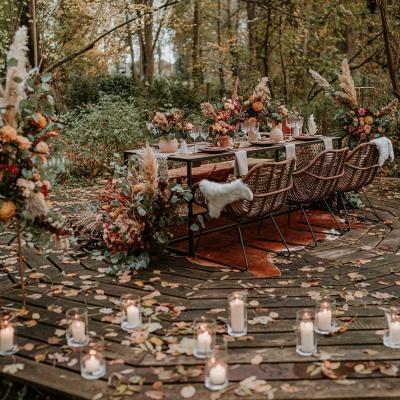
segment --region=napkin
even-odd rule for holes
[[[237,176],[245,176],[248,172],[248,165],[247,152],[243,150],[239,150],[235,152],[234,171],[234,175]]]
[[[333,148],[333,138],[331,137],[325,137],[321,139],[324,141],[325,150],[332,150]]]
[[[385,160],[393,161],[394,159],[394,155],[393,146],[391,140],[386,137],[382,137],[375,139],[371,140],[371,143],[374,143],[377,147],[379,154],[379,166],[383,166],[383,164],[387,161]]]
[[[285,145],[286,159],[292,158],[296,158],[296,154],[295,145],[294,143],[286,143]]]

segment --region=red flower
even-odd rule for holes
[[[44,197],[48,197],[49,192],[48,191],[48,187],[45,185],[44,184],[41,188],[41,191],[44,196]]]
[[[19,174],[19,170],[18,166],[14,164],[15,165],[12,165],[8,167],[8,171],[12,174],[16,176]]]

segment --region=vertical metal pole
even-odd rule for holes
[[[188,247],[189,245],[188,252],[190,257],[194,257],[195,256],[194,245],[194,235],[192,229],[191,231],[191,226],[193,222],[193,200],[190,200],[188,204]],[[186,160],[187,166],[187,179],[188,185],[191,189],[192,187],[192,165],[191,160]]]

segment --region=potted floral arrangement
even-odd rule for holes
[[[187,133],[193,129],[193,125],[184,119],[184,113],[180,110],[172,110],[169,112],[164,113],[160,112],[156,112],[150,124],[147,125],[155,138],[159,139],[159,148],[161,153],[173,153],[177,151],[179,144],[178,139],[184,139],[187,137]]]
[[[288,116],[289,111],[286,106],[277,101],[272,101],[269,105],[267,111],[266,109],[265,115],[271,119],[272,128],[270,134],[270,139],[275,141],[280,142],[284,140],[284,135],[282,130],[282,126],[283,122]]]
[[[222,147],[229,147],[229,137],[234,135],[236,129],[236,125],[240,122],[241,114],[241,105],[238,96],[234,96],[230,99],[224,97],[220,103],[212,104],[209,102],[205,102],[201,104],[201,111],[204,117],[206,117],[207,123],[209,124],[211,136],[213,140],[214,144],[218,144]]]
[[[369,140],[386,134],[388,127],[392,121],[391,114],[398,108],[398,100],[394,99],[385,107],[380,110],[374,110],[369,108],[365,108],[359,105],[353,79],[352,79],[348,62],[345,58],[342,63],[342,69],[339,75],[339,83],[340,89],[336,90],[329,82],[318,73],[310,69],[310,73],[315,80],[333,100],[340,109],[335,118],[343,127],[343,137],[349,138],[349,148],[354,148],[361,142]]]
[[[64,163],[62,159],[51,158],[51,146],[48,140],[58,136],[58,132],[53,128],[58,128],[52,111],[51,94],[48,82],[52,79],[50,74],[39,75],[36,69],[28,72],[26,68],[27,32],[26,27],[20,27],[16,33],[8,54],[7,60],[8,68],[4,87],[0,84],[0,226],[15,224],[19,259],[19,269],[25,305],[24,276],[24,265],[22,251],[22,238],[41,246],[45,245],[50,239],[54,239],[61,248],[68,246],[68,231],[63,227],[64,221],[63,217],[51,209],[51,204],[49,200],[49,192],[58,173],[63,171]]]

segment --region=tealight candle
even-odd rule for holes
[[[87,358],[84,362],[86,371],[92,374],[99,370],[100,366],[100,362],[96,356],[96,351],[94,350],[90,350],[89,353],[89,358]]]
[[[314,334],[314,323],[313,319],[314,313],[309,310],[301,310],[297,312],[298,330],[298,340],[296,350],[299,354],[304,355],[312,355],[316,350],[316,346]]]
[[[6,353],[12,350],[14,346],[14,335],[15,331],[11,324],[7,324],[4,328],[0,329],[0,352],[5,353]]]
[[[88,320],[87,309],[81,308],[72,308],[66,312],[67,320],[67,327],[66,336],[67,342],[69,346],[75,348],[84,346],[88,343],[89,339],[88,326]]]
[[[199,334],[197,337],[197,344],[199,349],[202,353],[206,353],[210,351],[211,348],[212,338],[208,331],[204,331],[204,332]]]
[[[228,334],[232,336],[242,336],[247,334],[247,319],[246,294],[242,292],[234,292],[229,298],[229,314],[230,314],[228,330]]]
[[[330,334],[334,330],[335,326],[335,301],[328,296],[325,296],[317,307],[316,311],[315,322],[315,332],[325,335]]]
[[[121,328],[127,331],[137,328],[141,326],[141,305],[140,296],[132,294],[126,294],[121,296],[120,304],[121,308],[122,317],[121,322]]]
[[[321,331],[329,331],[331,330],[332,316],[332,312],[331,310],[327,308],[323,308],[322,310],[317,313],[317,319],[318,329]]]

